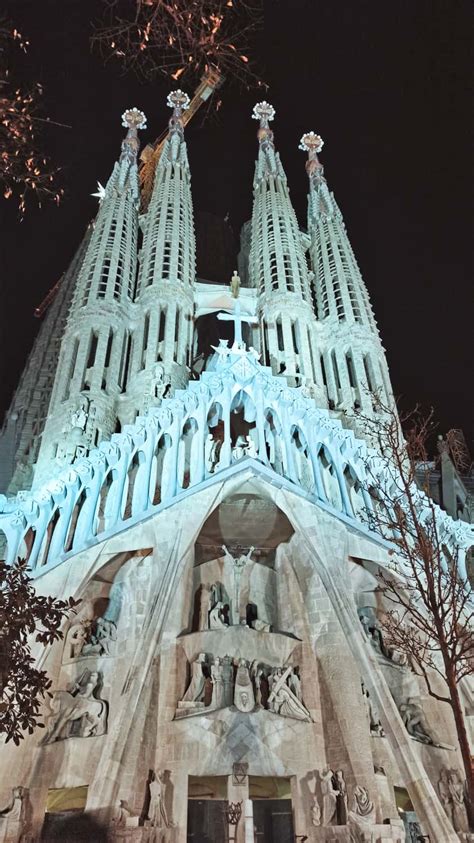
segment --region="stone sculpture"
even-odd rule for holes
[[[219,601],[215,605],[209,612],[209,629],[225,629],[229,627],[229,624],[226,620],[228,613],[229,606]]]
[[[135,825],[135,822],[138,822],[138,818],[128,804],[127,800],[120,799],[118,807],[113,820],[113,824],[119,828],[123,828],[129,825]]]
[[[399,705],[399,711],[408,733],[417,740],[423,743],[432,745],[434,741],[429,732],[424,716],[423,710],[419,702],[410,698],[408,701]]]
[[[158,828],[168,828],[172,827],[172,823],[168,817],[165,805],[165,784],[164,775],[156,774],[152,771],[150,775],[150,780],[148,785],[150,798],[148,810],[148,818],[150,826]]]
[[[255,549],[252,545],[247,554],[241,552],[234,556],[225,545],[221,545],[224,552],[226,561],[228,561],[233,565],[234,581],[234,601],[232,609],[232,620],[233,624],[240,624],[240,583],[243,570],[248,562],[251,561],[251,556]]]
[[[0,841],[19,840],[23,840],[27,825],[27,810],[29,798],[28,796],[29,792],[27,788],[20,786],[12,788],[12,794],[9,803],[4,809],[0,810]]]
[[[231,657],[226,655],[223,660],[222,667],[223,691],[223,705],[226,707],[233,704],[233,693],[234,671],[233,665]]]
[[[89,638],[89,621],[75,623],[70,627],[67,639],[66,653],[68,658],[77,658],[81,656],[83,647]]]
[[[369,692],[365,686],[365,685],[362,679],[361,684],[362,692],[366,705],[370,728],[370,732],[373,736],[384,737],[385,733],[383,729],[378,711],[375,705],[372,701]]]
[[[191,703],[202,702],[204,698],[205,685],[206,675],[204,671],[204,666],[206,663],[206,654],[199,654],[195,661],[191,665],[191,680],[181,702],[184,703]]]
[[[364,612],[359,613],[359,619],[366,635],[369,641],[376,652],[388,660],[400,666],[408,666],[408,658],[406,654],[392,647],[387,646],[384,640],[382,628],[376,617],[370,617]]]
[[[311,720],[309,713],[301,701],[290,688],[286,683],[292,669],[290,666],[284,672],[280,669],[271,674],[270,692],[268,700],[268,708],[272,711],[277,714],[295,719],[307,721]]]
[[[81,656],[97,655],[102,656],[109,656],[113,655],[113,647],[117,639],[117,632],[115,623],[105,617],[100,617],[95,622],[86,642],[82,645]]]
[[[49,717],[48,724],[40,744],[45,744],[71,737],[89,737],[102,735],[106,732],[107,724],[107,703],[99,697],[102,685],[102,676],[100,672],[85,670],[69,690],[60,690],[55,692],[51,705],[52,713]]]
[[[277,715],[310,722],[311,717],[302,700],[301,683],[298,667],[288,666],[281,668],[272,667],[259,663],[258,658],[251,663],[242,658],[238,661],[236,675],[234,681],[234,663],[230,654],[223,657],[201,653],[191,665],[191,680],[183,697],[177,704],[176,718],[197,714],[204,708],[215,710],[233,705],[243,712],[248,713],[257,708],[267,709]],[[211,694],[206,693],[206,684],[213,688]]]
[[[365,841],[372,838],[372,827],[375,822],[375,808],[373,803],[369,798],[367,789],[357,785],[354,790],[352,807],[348,813],[347,820],[349,827],[351,843],[365,843]]]
[[[332,821],[336,812],[336,793],[333,786],[334,773],[328,766],[320,773],[321,785],[321,790],[323,799],[322,820],[323,827],[329,825]]]
[[[469,831],[469,827],[465,804],[465,786],[458,770],[443,768],[440,772],[440,779],[438,783],[438,789],[441,802],[456,832],[465,834]]]
[[[223,676],[224,668],[223,663],[220,657],[216,656],[213,664],[211,668],[212,694],[212,700],[211,704],[213,708],[220,708],[224,706],[224,685]]]
[[[235,681],[234,700],[234,704],[240,711],[248,713],[254,709],[255,705],[255,701],[254,692],[249,670],[248,664],[245,659],[240,659],[238,667]]]
[[[340,769],[334,773],[332,780],[333,789],[336,796],[336,825],[346,825],[347,823],[348,812],[347,807],[347,789],[342,770]]]
[[[316,827],[320,826],[321,822],[321,809],[316,795],[313,795],[313,798],[311,810],[311,819],[312,825]]]

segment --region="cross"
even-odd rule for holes
[[[242,336],[242,322],[244,321],[250,324],[256,324],[259,320],[255,317],[248,316],[242,314],[240,300],[237,298],[234,305],[234,311],[232,314],[224,313],[218,313],[218,319],[225,321],[234,321],[234,346],[240,347],[243,341]]]

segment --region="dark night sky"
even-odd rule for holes
[[[268,1],[258,49],[263,75],[270,87],[266,97],[278,111],[273,126],[300,222],[305,223],[307,189],[303,155],[296,147],[302,132],[313,128],[326,139],[322,157],[328,181],[343,211],[349,235],[370,293],[389,362],[395,393],[402,396],[402,406],[434,406],[441,430],[460,426],[472,438],[472,206],[470,200],[473,173],[471,72],[473,8],[470,0],[283,0]],[[143,84],[89,51],[91,23],[103,8],[100,0],[4,0],[1,7],[31,42],[27,60],[28,76],[45,83],[45,110],[52,119],[71,125],[73,129],[47,128],[46,149],[63,168],[64,199],[59,209],[53,205],[31,210],[21,224],[11,201],[1,204],[2,345],[1,411],[7,407],[39,325],[32,312],[66,267],[97,205],[90,196],[98,179],[105,183],[119,150],[122,133],[120,116],[125,107],[136,105],[147,113],[149,128],[141,140],[152,141],[164,128],[169,115],[163,99],[172,86],[165,79]],[[195,208],[224,216],[228,210],[235,232],[251,214],[253,165],[257,146],[250,110],[262,93],[245,93],[227,85],[221,90],[222,106],[215,118],[193,122],[186,131],[191,162]]]

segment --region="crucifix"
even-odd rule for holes
[[[223,544],[222,548],[225,554],[225,558],[232,563],[233,567],[234,581],[234,599],[232,607],[232,625],[239,625],[241,621],[240,614],[240,582],[242,573],[245,565],[251,561],[251,556],[255,549],[252,545],[247,554],[240,553],[240,554],[234,557],[229,551],[227,547]]]
[[[234,341],[233,346],[241,347],[243,343],[242,332],[242,323],[243,321],[249,324],[256,324],[258,321],[256,317],[248,316],[242,314],[240,301],[238,297],[240,283],[240,279],[235,270],[231,282],[231,288],[233,296],[235,299],[234,310],[232,314],[224,313],[218,313],[218,319],[225,321],[230,321],[234,322]]]

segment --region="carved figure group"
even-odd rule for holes
[[[51,702],[51,714],[43,737],[40,743],[45,744],[71,737],[90,737],[105,734],[107,726],[107,702],[99,697],[102,685],[102,676],[100,672],[85,670],[78,679],[68,690],[60,690],[56,691]]]
[[[440,779],[438,784],[438,788],[440,799],[446,813],[453,825],[456,832],[465,834],[469,831],[469,827],[465,804],[466,799],[465,786],[458,770],[443,768],[440,772]]]
[[[214,657],[202,653],[191,663],[191,680],[182,699],[178,704],[176,715],[178,718],[199,712],[205,707],[209,709],[217,709],[234,705],[242,712],[250,712],[258,708],[263,708],[281,716],[307,721],[312,719],[302,700],[301,683],[298,667],[288,666],[277,668],[262,664],[257,660],[251,663],[241,657],[236,663],[230,656]]]
[[[102,616],[94,619],[88,617],[79,621],[71,626],[67,635],[66,652],[66,657],[73,659],[92,656],[115,656],[115,646],[117,639],[117,623],[120,615],[123,593],[123,582],[118,582],[113,584],[110,592],[107,609]]]

